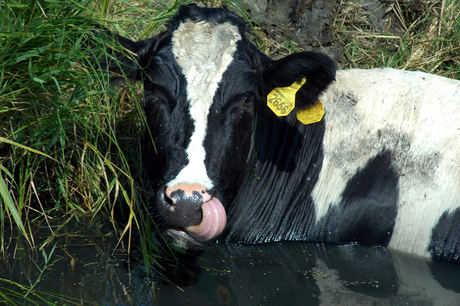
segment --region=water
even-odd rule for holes
[[[59,305],[174,305],[389,305],[460,305],[460,267],[431,261],[378,247],[350,245],[326,245],[313,243],[287,242],[252,246],[222,243],[217,244],[197,259],[195,265],[185,269],[178,268],[171,274],[174,283],[181,285],[180,289],[164,281],[161,285],[146,277],[142,270],[129,264],[129,258],[125,252],[112,253],[116,244],[115,239],[96,240],[87,236],[67,238],[66,245],[57,245],[45,268],[42,252],[19,252],[18,245],[11,245],[6,258],[1,258],[0,277],[28,285],[36,281],[42,269],[41,281],[36,282],[35,293],[44,296]],[[51,292],[69,297],[69,303],[49,296]],[[45,252],[48,256],[51,251],[48,247]]]
[[[309,243],[283,243],[279,244],[244,246],[230,244],[220,244],[199,259],[198,264],[203,267],[203,272],[198,278],[198,282],[192,286],[184,288],[182,292],[163,291],[159,300],[159,305],[182,305],[189,301],[200,301],[200,305],[424,305],[460,305],[460,267],[441,263],[437,263],[398,252],[391,252],[381,247],[369,247],[353,245],[338,246]]]

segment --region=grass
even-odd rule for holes
[[[340,40],[345,46],[344,55],[345,59],[343,67],[356,68],[389,67],[410,70],[419,70],[453,78],[460,79],[460,0],[428,1],[424,0],[406,1],[398,0],[389,2],[391,10],[385,15],[386,28],[380,31],[376,27],[372,20],[372,16],[367,7],[369,2],[363,1],[354,1],[342,0],[340,3],[341,7],[336,19],[336,33]]]
[[[32,288],[10,280],[4,278],[0,278],[0,301],[6,305],[12,306],[21,305],[35,305],[39,306],[50,305],[89,305],[92,303],[85,301],[80,300],[82,299],[73,298],[58,294],[50,292],[37,292],[32,295],[28,296],[27,294]]]
[[[0,203],[1,223],[0,236],[3,253],[8,246],[11,237],[6,237],[4,227],[14,224],[30,244],[34,245],[34,233],[38,227],[48,226],[50,236],[40,248],[50,245],[64,224],[84,217],[109,219],[119,237],[128,237],[128,251],[133,227],[146,234],[140,239],[151,239],[150,233],[141,230],[154,227],[147,213],[149,192],[149,184],[142,170],[142,135],[144,124],[140,84],[129,84],[122,89],[110,87],[108,71],[100,71],[95,60],[107,52],[93,48],[89,41],[96,41],[101,48],[119,48],[111,42],[95,36],[92,31],[96,23],[130,37],[131,32],[138,33],[139,37],[148,36],[160,29],[164,21],[173,15],[179,5],[188,1],[176,1],[169,5],[158,4],[162,7],[142,8],[142,2],[114,0],[100,1],[77,0],[73,1],[8,1],[0,3]],[[157,245],[149,243],[147,267],[155,267],[157,257],[160,252]],[[126,213],[124,225],[117,224],[113,215],[118,211]]]

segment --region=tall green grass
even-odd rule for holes
[[[107,55],[112,48],[121,48],[93,32],[95,23],[134,38],[152,36],[180,5],[189,2],[185,0],[150,8],[142,7],[144,2],[114,0],[96,1],[81,0],[67,1],[52,0],[44,1],[20,1],[8,0],[0,2],[0,214],[1,221],[0,236],[3,252],[10,238],[5,236],[3,227],[14,225],[30,243],[34,245],[34,231],[39,226],[49,227],[49,237],[41,247],[50,244],[65,223],[84,217],[107,217],[119,237],[130,237],[134,227],[142,233],[141,240],[151,239],[149,230],[154,227],[148,215],[149,184],[142,170],[142,138],[144,123],[140,85],[128,83],[126,87],[116,88],[110,85],[108,72],[100,69],[96,60]],[[159,252],[157,244],[142,242],[151,248],[145,250],[148,268],[154,264]],[[120,226],[113,217],[116,210],[126,212],[125,223]]]

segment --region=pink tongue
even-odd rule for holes
[[[200,224],[188,227],[185,229],[189,235],[200,241],[206,241],[214,239],[221,234],[224,229],[226,225],[227,220],[225,210],[219,199],[213,198],[202,205],[203,218]]]

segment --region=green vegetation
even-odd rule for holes
[[[83,301],[80,299],[68,297],[58,294],[49,292],[45,292],[35,293],[29,297],[27,293],[31,290],[31,287],[25,286],[21,284],[14,282],[10,280],[0,278],[0,301],[10,306],[23,305],[35,305],[39,306],[50,305],[75,305],[90,304],[89,302]]]
[[[100,1],[77,0],[73,1],[19,1],[9,0],[0,2],[0,212],[0,234],[2,253],[8,245],[11,237],[6,237],[4,228],[13,223],[30,244],[34,245],[34,233],[38,227],[48,227],[50,236],[41,247],[50,244],[65,224],[83,217],[106,218],[112,222],[114,231],[120,238],[124,236],[130,238],[134,227],[147,234],[140,239],[145,251],[146,269],[155,264],[159,251],[155,244],[147,242],[151,232],[142,230],[154,227],[147,213],[149,186],[141,166],[141,141],[144,124],[140,85],[128,83],[123,89],[110,86],[108,72],[100,70],[96,61],[110,49],[119,47],[92,32],[97,24],[128,36],[147,37],[160,30],[163,23],[172,16],[179,5],[189,1],[178,1],[149,8],[143,6],[143,2],[110,0]],[[121,228],[112,217],[116,211],[124,212],[126,223]]]
[[[375,16],[371,12],[369,5],[370,1],[341,1],[341,9],[336,18],[336,34],[345,46],[344,54],[346,67],[353,68],[391,67],[409,70],[419,70],[453,78],[460,79],[460,0],[445,0],[431,1],[423,0],[407,1],[403,0],[391,1],[390,10],[383,15],[385,28],[380,30],[376,28]]]

